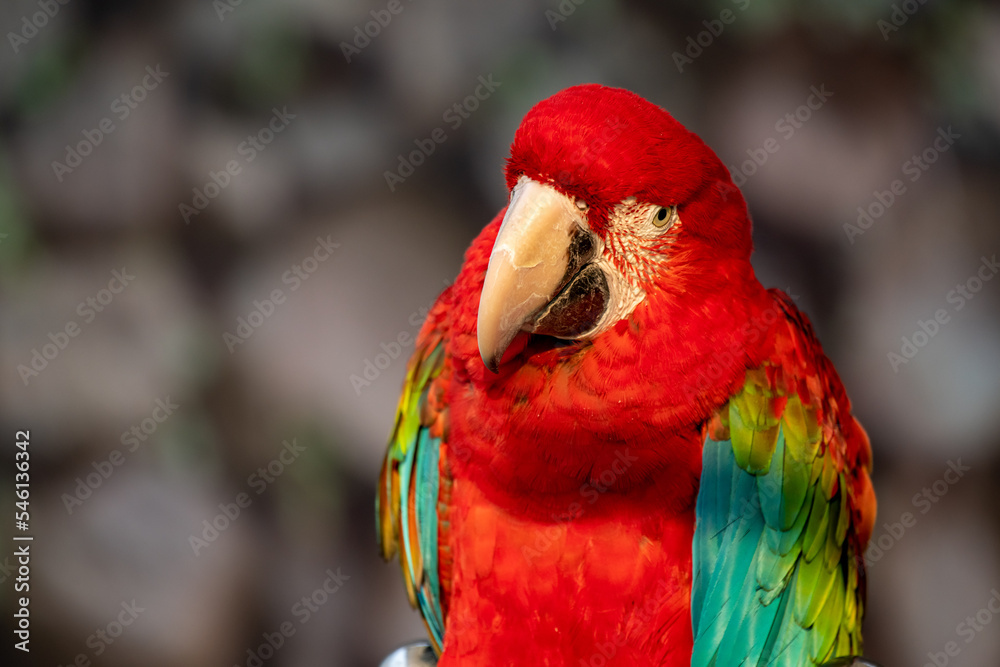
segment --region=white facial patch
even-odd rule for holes
[[[593,337],[610,328],[630,315],[646,295],[643,285],[653,281],[667,269],[669,258],[665,251],[665,245],[669,245],[680,224],[676,206],[664,207],[658,205],[638,202],[633,196],[622,201],[609,215],[607,232],[599,250],[599,259],[592,261],[605,272],[611,294],[611,306],[588,337]]]

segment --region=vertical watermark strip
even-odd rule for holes
[[[28,532],[30,528],[30,430],[24,430],[15,432],[15,507],[14,524],[16,531],[12,539],[15,544],[14,555],[17,565],[16,577],[14,581],[14,591],[19,594],[15,600],[15,611],[13,615],[16,625],[14,633],[17,640],[14,645],[16,649],[26,653],[30,653],[30,606],[31,550],[33,538]]]

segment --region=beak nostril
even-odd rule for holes
[[[593,235],[588,231],[581,229],[577,229],[571,240],[568,252],[568,258],[567,271],[563,281],[567,281],[581,269],[583,265],[592,260],[595,254],[595,245]]]

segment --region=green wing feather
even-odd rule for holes
[[[441,495],[442,442],[446,428],[446,414],[435,383],[440,381],[445,364],[444,342],[439,332],[432,330],[423,335],[409,364],[395,424],[381,472],[376,503],[377,532],[383,557],[389,561],[398,551],[410,604],[420,610],[435,649],[440,654],[444,639],[446,613],[442,598],[439,541],[441,525],[438,512]]]
[[[777,298],[789,319],[789,339],[763,367],[748,372],[743,388],[719,410],[705,430],[702,479],[696,508],[696,527],[693,548],[692,618],[694,637],[692,667],[809,666],[861,652],[861,621],[864,605],[863,549],[874,521],[874,499],[868,478],[870,451],[866,437],[849,412],[849,403],[832,367],[823,355],[804,318],[783,295]]]

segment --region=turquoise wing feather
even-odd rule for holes
[[[439,506],[443,501],[443,490],[451,483],[442,477],[442,443],[446,428],[447,412],[443,404],[445,348],[441,333],[432,328],[421,334],[414,354],[409,363],[394,428],[383,464],[376,501],[376,523],[382,555],[387,560],[399,554],[410,604],[420,610],[435,649],[439,655],[444,642],[446,606],[442,593],[440,547],[444,526],[439,515]]]
[[[694,637],[692,667],[771,666],[805,667],[861,652],[861,622],[864,604],[864,551],[874,519],[875,503],[869,479],[870,449],[866,435],[850,414],[850,405],[835,372],[822,353],[806,320],[785,297],[778,300],[789,319],[788,335],[777,341],[775,355],[762,367],[748,372],[744,387],[716,413],[705,429],[702,478],[696,507],[696,527],[693,547],[692,622]]]

